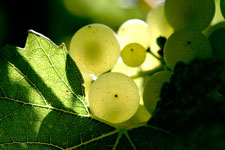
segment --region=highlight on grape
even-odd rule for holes
[[[119,27],[118,31],[114,31],[107,26],[102,24],[92,24],[85,26],[76,32],[71,41],[69,52],[83,75],[84,75],[84,84],[87,97],[88,106],[93,118],[100,120],[113,126],[121,128],[129,126],[144,124],[149,120],[157,107],[157,104],[160,100],[160,95],[162,87],[168,82],[173,75],[173,70],[178,62],[189,63],[195,59],[204,59],[212,57],[225,57],[225,25],[217,25],[225,21],[224,18],[215,24],[215,11],[220,12],[225,18],[225,0],[220,0],[219,7],[215,7],[215,0],[167,0],[153,9],[146,15],[146,20],[132,19],[125,22]],[[147,65],[150,69],[149,70],[143,69],[143,64]]]

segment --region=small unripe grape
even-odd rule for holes
[[[121,51],[121,56],[125,64],[131,67],[137,67],[141,65],[145,60],[146,56],[146,51],[144,47],[137,43],[131,43],[129,44],[123,48],[122,53]]]
[[[120,47],[118,39],[116,35],[110,28],[105,25],[101,24],[92,24],[83,27],[75,33],[71,41],[70,48],[70,53],[72,57],[75,61],[78,66],[78,68],[82,70],[83,72],[95,74],[100,74],[107,71],[111,69],[117,61],[120,55]]]
[[[144,87],[143,96],[143,98],[144,104],[146,108],[149,112],[149,113],[153,113],[156,107],[157,103],[160,99],[161,88],[165,82],[169,82],[170,78],[171,78],[172,72],[170,71],[161,71],[152,75],[147,82]]]
[[[89,107],[92,114],[94,116],[101,119],[106,121],[107,122],[115,124],[123,122],[131,118],[136,112],[138,108],[140,99],[139,91],[137,86],[133,80],[127,76],[123,74],[114,72],[109,72],[111,73],[106,73],[98,77],[98,79],[92,84],[90,89],[89,92]]]
[[[141,45],[146,49],[149,47],[149,33],[147,32],[148,30],[148,24],[145,22],[139,19],[130,19],[132,20],[128,20],[121,25],[117,33],[118,36],[120,41],[121,47],[122,50],[127,44],[132,43],[137,43]]]
[[[166,0],[165,5],[165,15],[168,21],[172,27],[176,30],[180,30],[186,28],[198,30],[202,30],[208,26],[213,18],[215,11],[215,5],[214,0]]]
[[[164,49],[164,60],[168,67],[173,70],[177,62],[182,61],[180,62],[188,63],[194,59],[196,58],[201,59],[203,59],[208,58],[212,56],[212,52],[210,43],[206,36],[204,36],[201,32],[197,31],[188,30],[184,29],[184,30],[177,31],[172,34],[168,39],[166,42]]]

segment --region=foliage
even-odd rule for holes
[[[176,66],[174,73],[169,84],[165,85],[162,91],[161,98],[151,119],[146,125],[140,126],[127,130],[121,129],[117,129],[96,120],[91,117],[85,101],[83,82],[82,77],[76,65],[68,54],[65,45],[57,46],[44,36],[33,31],[29,31],[27,42],[24,49],[12,46],[7,46],[0,49],[0,149],[4,150],[25,149],[47,149],[51,150],[56,149],[92,149],[115,149],[122,150],[141,149],[141,150],[154,149],[224,149],[225,131],[224,127],[225,123],[224,119],[225,115],[225,99],[214,91],[223,89],[225,82],[225,62],[214,58],[203,61],[196,60],[188,65],[180,63]]]

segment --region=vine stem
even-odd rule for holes
[[[161,65],[151,70],[138,72],[136,75],[130,76],[130,78],[135,79],[146,76],[150,76],[155,73],[159,71],[161,71],[165,70],[165,65],[161,64]]]

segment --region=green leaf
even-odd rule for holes
[[[33,31],[29,31],[26,45],[24,49],[12,46],[7,46],[0,49],[0,150],[37,150],[41,149],[48,150],[76,149],[81,150],[147,150],[151,149],[155,150],[162,149],[172,150],[195,149],[225,149],[225,122],[223,121],[225,116],[225,101],[223,96],[216,94],[222,90],[225,84],[225,62],[212,59],[204,61],[194,61],[191,65],[178,64],[170,82],[162,89],[162,97],[157,106],[156,110],[148,124],[136,127],[128,130],[122,129],[117,129],[92,118],[88,109],[85,97],[82,77],[75,63],[68,54],[65,45],[57,46],[47,38]]]
[[[25,48],[23,49],[17,47],[9,46],[0,49],[0,149],[51,149],[80,148],[88,143],[95,141],[94,146],[102,145],[102,148],[107,147],[115,142],[107,138],[116,136],[117,130],[91,118],[88,109],[86,105],[84,92],[83,81],[82,77],[76,65],[68,54],[64,45],[57,46],[44,36],[34,32],[35,31],[29,31],[29,33]]]

